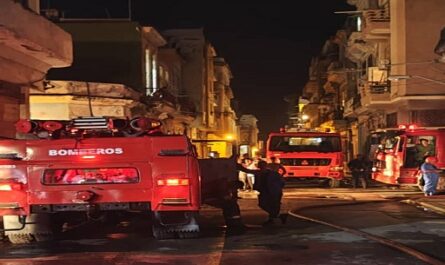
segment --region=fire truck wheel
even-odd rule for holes
[[[200,229],[196,219],[197,219],[197,213],[191,212],[187,212],[189,213],[185,213],[185,215],[188,221],[188,223],[183,225],[177,230],[178,236],[179,238],[184,239],[191,238],[195,238],[199,237],[199,235]]]
[[[159,212],[153,212],[152,219],[152,232],[155,239],[160,240],[172,239],[176,238],[176,232],[173,227],[169,227],[164,224],[162,220],[162,216],[164,216]]]
[[[32,242],[34,239],[32,235],[32,231],[28,230],[26,224],[23,228],[22,220],[18,216],[14,215],[7,215],[3,216],[3,225],[5,229],[13,229],[5,231],[5,235],[8,237],[9,241],[13,244],[24,244]],[[13,230],[15,229],[21,229],[19,230]]]
[[[161,227],[153,225],[153,235],[155,239],[159,240],[174,239],[175,237],[175,232],[173,231],[169,231],[168,229]]]
[[[9,234],[8,237],[9,241],[13,244],[24,244],[31,243],[33,240],[33,236],[30,234],[19,233],[15,233],[13,234]]]
[[[179,232],[178,233],[178,237],[182,239],[198,238],[199,236],[199,231],[181,231]]]
[[[53,231],[50,226],[51,225],[50,218],[49,214],[30,214],[25,220],[26,224],[21,230],[11,231],[6,231],[5,233],[13,244],[29,243],[34,239],[37,241],[45,241],[53,239]],[[4,216],[3,218],[5,229],[19,229],[22,225],[17,216]]]
[[[193,212],[154,212],[152,220],[153,224],[153,236],[158,240],[178,238],[194,238],[199,236],[199,226],[196,220],[197,213]]]

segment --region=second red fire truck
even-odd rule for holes
[[[445,175],[442,171],[445,170],[445,128],[419,128],[414,125],[402,125],[397,129],[390,129],[372,133],[371,138],[373,143],[370,152],[374,159],[374,164],[372,176],[374,180],[384,183],[389,184],[405,186],[418,186],[422,189],[423,184],[420,166],[423,162],[425,156],[435,156],[437,159],[437,167],[442,170],[438,184],[438,189],[445,190]]]
[[[343,157],[340,134],[336,133],[332,133],[312,131],[308,131],[303,129],[292,129],[288,130],[269,134],[267,142],[266,153],[267,158],[278,157],[286,170],[285,178],[328,180],[331,187],[338,187],[344,176],[343,169]]]

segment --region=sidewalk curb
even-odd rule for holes
[[[423,202],[410,199],[406,199],[408,200],[403,200],[402,202],[420,207],[422,207],[430,210],[442,215],[445,215],[445,209],[441,207],[439,207],[427,202]]]

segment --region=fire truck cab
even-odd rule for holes
[[[343,158],[340,134],[334,133],[311,131],[300,129],[292,130],[282,131],[278,133],[272,133],[268,135],[266,154],[267,158],[278,157],[286,170],[285,178],[290,179],[306,179],[329,180],[330,187],[338,187],[344,176],[343,169]]]
[[[407,186],[418,186],[421,190],[423,185],[420,167],[426,156],[435,156],[437,160],[436,166],[440,169],[445,170],[445,129],[437,128],[418,128],[413,125],[406,126],[402,125],[397,129],[391,129],[385,130],[371,134],[374,139],[370,149],[371,158],[374,160],[374,164],[372,176],[374,180],[388,184]],[[445,174],[442,173],[439,180],[438,189],[445,189]]]
[[[192,145],[187,136],[175,135],[163,135],[156,129],[159,125],[155,121],[145,118],[130,120],[115,120],[103,118],[85,118],[66,122],[44,121],[19,121],[16,128],[26,135],[25,139],[0,140],[0,215],[3,219],[3,230],[12,243],[25,243],[35,240],[45,240],[58,230],[63,223],[80,218],[88,219],[110,211],[131,211],[151,214],[153,236],[158,239],[196,237],[199,232],[199,226],[196,219],[201,203],[199,163]]]

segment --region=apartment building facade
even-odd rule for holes
[[[14,124],[21,118],[29,118],[29,107],[28,96],[30,88],[37,89],[43,91],[43,81],[48,70],[52,68],[66,67],[72,64],[72,43],[70,34],[51,22],[39,15],[39,6],[38,1],[19,1],[5,0],[0,2],[0,125],[0,137],[14,138],[16,134]]]
[[[331,91],[337,99],[320,108],[339,110],[337,118],[347,123],[346,128],[333,128],[344,132],[348,140],[349,158],[358,153],[366,153],[370,132],[388,128],[394,128],[401,124],[414,124],[424,127],[436,127],[445,126],[445,106],[442,102],[445,98],[445,88],[443,84],[444,64],[438,61],[434,49],[439,39],[441,30],[445,24],[445,7],[441,0],[427,0],[423,1],[409,0],[352,0],[347,2],[355,6],[358,12],[348,18],[345,29],[337,31],[336,39],[342,40],[333,46],[337,51],[335,58],[320,72],[315,71],[316,77],[311,81],[321,83],[325,90],[320,92],[325,95],[332,86],[338,91]],[[314,95],[309,82],[304,90],[307,95]],[[319,114],[315,126],[322,124],[323,120]],[[345,38],[337,38],[340,31],[344,32]],[[314,64],[313,68],[320,70],[320,64]],[[317,76],[326,76],[326,82]],[[327,120],[333,122],[335,117]]]

